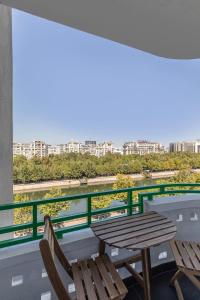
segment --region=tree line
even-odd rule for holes
[[[25,183],[38,182],[52,180],[74,179],[89,178],[93,178],[97,176],[111,176],[119,174],[128,174],[141,173],[149,170],[150,172],[161,171],[180,170],[184,168],[193,169],[200,168],[200,154],[188,153],[176,153],[154,154],[150,154],[141,156],[137,155],[129,155],[111,154],[109,153],[104,156],[99,158],[88,154],[79,154],[69,153],[71,154],[52,155],[42,158],[34,157],[30,160],[23,156],[18,156],[14,157],[13,172],[13,179],[14,183]]]

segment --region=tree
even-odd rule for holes
[[[48,204],[40,205],[39,207],[39,211],[42,215],[46,215],[46,214],[52,217],[57,217],[60,213],[62,211],[66,211],[70,209],[71,203],[72,202],[67,201],[63,201],[61,202],[57,202]],[[65,195],[62,191],[61,189],[56,188],[52,188],[49,192],[45,194],[44,199],[56,198],[61,197]]]
[[[31,159],[27,159],[22,156],[18,156],[14,157],[13,173],[13,179],[15,183],[20,183],[37,182],[47,180],[60,180],[64,178],[67,179],[77,179],[85,177],[90,178],[97,176],[111,176],[119,174],[128,174],[139,173],[144,170],[148,170],[151,172],[155,171],[176,170],[181,170],[184,168],[191,169],[200,168],[200,153],[173,153],[138,155],[122,155],[109,153],[102,157],[95,157],[95,155],[71,153],[66,153],[58,155],[52,155],[42,158],[35,157]]]
[[[30,207],[23,207],[25,208],[20,208],[14,209],[14,224],[23,224],[27,223],[32,222],[32,208]],[[26,202],[30,200],[28,196],[29,195],[23,194],[16,194],[14,197],[14,202]]]
[[[113,190],[123,189],[133,187],[135,186],[135,182],[134,181],[131,177],[132,176],[121,175],[123,174],[119,174],[118,173],[117,178],[116,182],[113,185]],[[113,195],[113,199],[116,200],[127,200],[127,192],[123,193],[120,193]]]
[[[93,198],[92,201],[92,210],[104,209],[109,207],[112,203],[113,200],[112,199],[110,196],[98,196],[100,197]]]
[[[105,209],[111,206],[112,202],[115,200],[123,200],[127,201],[127,193],[119,193],[121,194],[112,195],[100,196],[92,199],[92,210]],[[132,187],[134,186],[134,182],[132,178],[129,176],[118,174],[117,177],[117,181],[113,184],[112,189],[114,190]],[[106,218],[107,217],[111,214],[106,214]]]
[[[14,224],[17,225],[29,223],[33,222],[32,221],[32,208],[30,207],[25,207],[21,208],[18,208],[14,209],[13,218],[14,216]],[[27,194],[16,194],[14,197],[14,202],[26,202],[30,200]],[[32,230],[31,228],[29,229],[23,230],[16,232],[16,235],[22,236],[25,234],[30,234]]]

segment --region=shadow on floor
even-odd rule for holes
[[[152,300],[176,300],[178,299],[174,288],[169,286],[169,283],[176,270],[175,265],[171,263],[160,267],[153,270],[152,291]],[[183,277],[180,281],[180,283],[184,296],[184,300],[200,300],[200,291],[195,287],[190,282],[187,278]],[[125,300],[144,300],[143,292],[142,288],[131,278],[130,278],[125,281],[128,288],[129,292]]]

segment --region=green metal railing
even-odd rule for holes
[[[112,218],[117,217],[112,213],[121,213],[121,216],[143,213],[143,200],[147,198],[150,202],[155,196],[172,195],[190,193],[200,193],[200,184],[180,184],[168,184],[134,187],[124,189],[114,190],[76,195],[62,197],[50,199],[29,201],[30,202],[23,202],[4,204],[0,204],[0,213],[5,212],[14,212],[15,209],[30,208],[32,216],[32,222],[21,224],[16,224],[0,228],[0,248],[28,242],[42,238],[42,234],[39,230],[44,224],[38,211],[39,206],[67,201],[86,200],[87,202],[87,208],[86,212],[67,215],[65,216],[60,216],[52,219],[53,224],[76,220],[86,220],[85,222],[80,224],[62,228],[56,230],[57,236],[61,238],[63,234],[72,231],[74,231],[89,227],[92,222],[99,221],[94,217],[110,214]],[[93,210],[92,205],[93,200],[103,196],[116,196],[121,194],[126,196],[122,198],[123,204],[121,205],[108,207],[103,209]],[[31,232],[24,237],[12,237],[10,236],[17,232],[24,231],[27,230],[31,230]]]

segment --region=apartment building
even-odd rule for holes
[[[144,140],[138,140],[140,141],[136,141],[126,142],[123,146],[123,153],[124,155],[135,154],[143,155],[153,153],[164,153],[165,151],[165,149],[163,145],[159,143],[155,142],[148,141]]]
[[[113,153],[114,149],[113,143],[110,141],[111,142],[106,142],[98,144],[96,147],[96,156],[99,157],[106,155],[108,153]]]
[[[85,143],[81,143],[76,141],[71,141],[65,144],[51,145],[49,145],[42,141],[34,141],[30,143],[13,143],[13,154],[14,156],[18,155],[22,155],[28,158],[29,159],[35,156],[38,157],[44,157],[48,155],[52,155],[67,153],[75,153],[95,155],[95,156],[100,157],[104,155],[109,152],[113,153],[115,148],[113,147],[113,143],[111,142],[106,142],[98,144],[97,143],[96,141],[85,141]]]
[[[41,141],[32,141],[34,142],[30,143],[30,149],[32,158],[33,156],[38,157],[44,157],[48,155],[48,146],[45,142]]]
[[[195,140],[197,141],[190,141],[174,142],[169,144],[169,151],[172,152],[183,152],[196,153],[200,153],[200,140]]]

